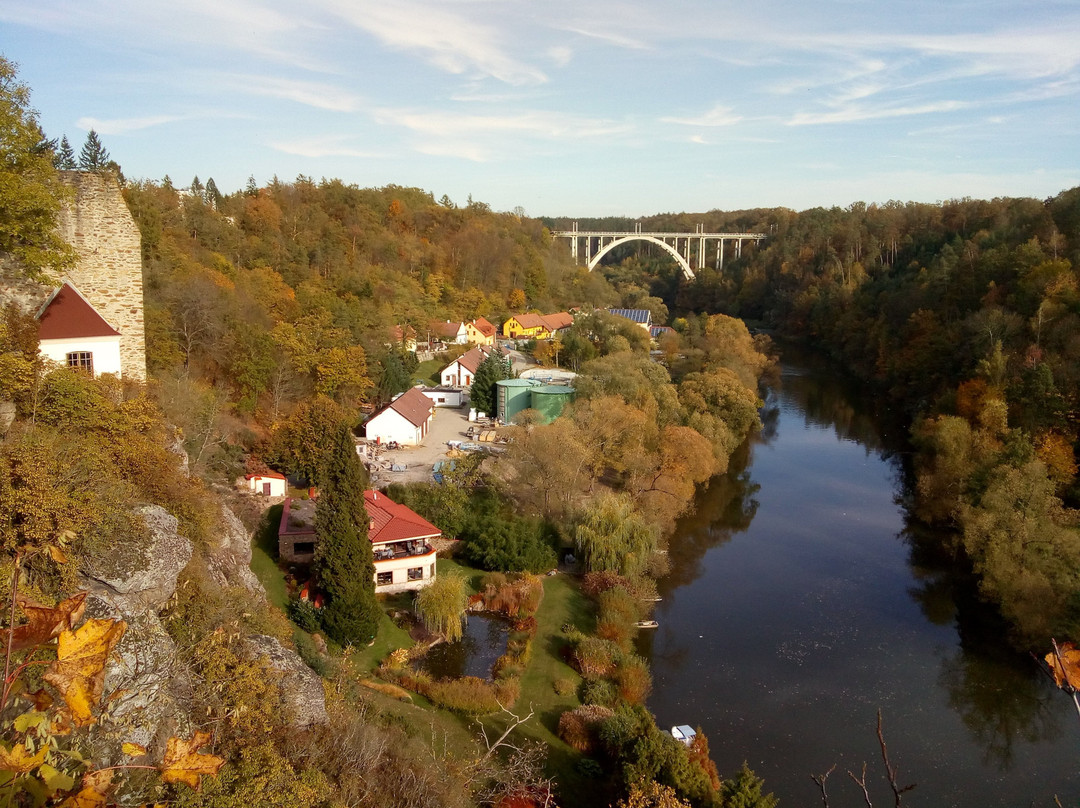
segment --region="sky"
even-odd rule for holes
[[[92,128],[129,179],[171,180],[178,186],[212,177],[224,193],[273,179],[336,178],[362,187],[415,186],[461,205],[470,197],[502,212],[522,208],[528,216],[624,216],[781,206],[795,209],[892,200],[930,202],[963,197],[1050,196],[1080,184],[1080,0],[1003,2],[952,0],[463,0],[4,0],[0,5],[0,53],[16,63],[48,137],[67,136],[77,153]]]

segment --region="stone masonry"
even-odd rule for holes
[[[123,377],[145,381],[146,370],[141,243],[140,232],[127,206],[115,177],[110,174],[62,171],[60,175],[64,183],[74,189],[74,202],[64,205],[58,218],[58,231],[77,251],[78,263],[60,279],[70,281],[121,335],[120,348]],[[0,303],[11,299],[34,312],[49,296],[53,289],[13,277],[0,260]]]

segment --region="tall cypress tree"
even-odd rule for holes
[[[317,543],[314,565],[325,600],[319,619],[328,636],[340,644],[366,644],[374,638],[378,628],[379,608],[375,598],[374,566],[363,495],[367,482],[366,473],[358,457],[348,426],[342,425],[334,432],[319,478],[320,496],[316,511],[315,528]]]

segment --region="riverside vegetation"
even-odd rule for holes
[[[127,770],[109,796],[125,803],[438,806],[608,803],[632,806],[770,806],[774,802],[747,768],[724,780],[710,763],[706,739],[685,748],[659,730],[642,704],[650,686],[647,667],[632,651],[633,628],[664,569],[664,539],[702,481],[724,470],[731,453],[757,422],[757,384],[770,365],[768,341],[751,336],[737,316],[766,320],[829,345],[916,409],[933,406],[921,428],[924,514],[955,520],[963,538],[952,548],[983,576],[984,589],[1014,620],[1019,638],[1072,627],[1076,566],[1067,550],[1076,533],[1064,502],[1075,501],[1074,350],[1078,191],[1044,204],[1026,200],[939,206],[894,206],[838,212],[758,211],[700,216],[710,228],[770,231],[774,236],[727,267],[687,285],[640,252],[605,273],[587,273],[551,245],[543,223],[401,187],[367,189],[303,176],[226,194],[197,178],[181,193],[170,180],[124,182],[124,194],[142,232],[149,385],[139,387],[42,367],[32,321],[9,308],[0,331],[0,387],[19,413],[0,446],[0,528],[9,597],[13,583],[42,603],[60,603],[114,556],[147,547],[146,503],[164,508],[193,549],[159,615],[175,653],[180,725],[210,732],[212,750],[226,765],[198,791],[177,789],[149,769]],[[332,516],[365,527],[348,495],[362,478],[327,438],[358,422],[361,410],[410,386],[416,365],[391,336],[394,325],[422,332],[430,321],[579,305],[649,307],[659,321],[681,312],[654,362],[644,330],[598,310],[581,316],[557,344],[535,345],[537,358],[579,370],[578,400],[566,415],[543,427],[525,415],[507,457],[479,468],[463,463],[442,486],[418,485],[390,492],[463,541],[466,578],[486,605],[516,620],[495,681],[430,682],[409,665],[411,640],[381,609],[338,631],[311,612],[291,611],[298,627],[253,588],[217,574],[223,491],[250,462],[264,462],[337,490]],[[64,149],[45,140],[10,63],[4,62],[1,126],[19,132],[3,165],[3,210],[20,212],[1,247],[30,274],[62,269],[72,257],[48,238],[61,194],[50,164]],[[249,649],[253,636],[295,648],[323,678],[325,714],[298,728],[279,671]],[[72,735],[65,776],[117,761],[117,722],[106,714]],[[366,601],[349,587],[349,564],[366,569],[364,557],[338,557],[329,547],[319,560],[331,578],[342,569],[339,603]],[[576,551],[587,571],[578,587],[564,576],[536,579],[566,548]],[[4,705],[4,747],[36,754],[12,706]],[[1013,547],[1017,534],[1051,527],[1049,550]],[[445,630],[458,593],[419,609]],[[1022,620],[1041,596],[1053,605],[1044,627]],[[1003,521],[1019,490],[1031,507]],[[370,637],[377,620],[375,643],[368,653],[347,643]],[[261,515],[232,502],[254,531]],[[332,640],[324,652],[310,633],[318,627]],[[281,576],[269,567],[263,581],[275,592]],[[40,196],[47,204],[27,208],[15,202]],[[1020,349],[1034,332],[1037,353]]]

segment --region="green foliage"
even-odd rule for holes
[[[437,576],[435,580],[417,592],[414,603],[417,614],[428,630],[441,635],[450,642],[461,638],[466,620],[466,607],[468,603],[468,594],[464,578],[459,574],[448,572]]]
[[[241,749],[237,757],[215,778],[205,783],[199,792],[188,789],[178,790],[175,804],[184,808],[231,808],[236,805],[263,806],[270,808],[313,808],[324,804],[334,792],[327,777],[316,769],[306,768],[298,772],[290,761],[281,754],[271,741],[263,741]]]
[[[741,768],[734,778],[723,781],[720,792],[725,808],[776,808],[778,801],[776,797],[770,793],[763,793],[764,783],[763,779],[754,774],[745,761]]]
[[[509,357],[503,357],[493,351],[485,357],[477,368],[470,390],[471,406],[479,412],[492,413],[496,412],[497,406],[497,391],[496,382],[502,380],[511,378],[511,373]]]
[[[105,170],[109,165],[111,161],[109,153],[104,148],[95,130],[91,129],[88,134],[79,156],[78,164],[81,171],[98,172]]]
[[[316,510],[316,550],[314,567],[325,602],[319,618],[328,636],[341,645],[366,644],[374,639],[378,626],[380,610],[375,598],[374,565],[363,498],[366,475],[355,450],[350,431],[340,425],[328,442],[327,455],[320,471],[320,497]]]
[[[602,494],[590,503],[576,532],[577,547],[586,569],[591,572],[611,571],[623,575],[639,575],[645,570],[657,546],[656,531],[635,514],[629,497],[610,494]]]
[[[17,259],[16,270],[36,279],[72,266],[75,260],[74,250],[56,233],[56,221],[62,202],[69,194],[59,180],[50,150],[41,148],[44,137],[35,111],[30,107],[30,88],[18,81],[16,64],[0,55],[0,253],[9,253]]]

